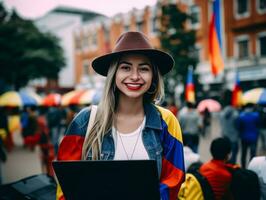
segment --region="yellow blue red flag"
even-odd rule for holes
[[[242,87],[241,89],[240,84],[239,75],[237,71],[236,74],[236,78],[234,87],[232,93],[231,105],[235,107],[240,107],[242,104]]]
[[[221,12],[220,5],[220,0],[214,0],[213,3],[213,13],[211,17],[211,20],[209,30],[209,51],[211,66],[211,70],[213,75],[216,76],[221,72],[223,71],[224,67],[224,65],[222,57],[222,46],[221,27],[221,23],[220,10]]]
[[[188,102],[195,103],[195,88],[193,80],[193,68],[191,67],[188,68],[187,80],[185,92],[185,100]]]

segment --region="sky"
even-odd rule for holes
[[[29,19],[35,19],[42,16],[50,10],[60,5],[65,6],[71,6],[77,8],[87,9],[91,11],[98,12],[105,15],[110,17],[118,13],[123,13],[129,11],[134,7],[140,9],[144,8],[147,5],[155,5],[156,0],[0,0],[0,2],[3,2],[6,9],[8,10],[12,9],[16,9],[17,12],[21,17]]]

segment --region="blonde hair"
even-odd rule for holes
[[[90,131],[89,135],[84,142],[85,157],[81,159],[87,159],[88,154],[91,150],[92,156],[92,160],[99,160],[101,153],[101,147],[104,135],[111,130],[114,120],[116,107],[118,103],[119,92],[116,88],[115,81],[115,77],[118,66],[118,60],[117,60],[111,64],[108,72],[102,97],[99,103],[96,116],[92,127]],[[162,77],[158,70],[156,66],[152,64],[153,76],[152,84],[150,88],[144,95],[144,102],[152,102],[157,103],[161,101],[164,95],[164,86]]]

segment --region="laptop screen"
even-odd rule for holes
[[[158,177],[156,161],[152,160],[133,160],[127,161],[115,160],[113,161],[54,161],[53,165],[56,175],[66,199],[67,200],[79,200],[83,199],[96,200],[109,200],[113,199],[118,200],[160,200],[159,187],[159,179]]]

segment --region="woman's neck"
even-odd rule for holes
[[[121,116],[126,115],[140,115],[138,114],[144,115],[143,101],[142,99],[138,99],[126,98],[120,97],[116,113]]]
[[[135,130],[140,126],[143,121],[144,117],[144,111],[142,99],[140,100],[129,98],[120,98],[119,101],[115,116],[115,126],[118,131],[124,133],[129,133]]]

